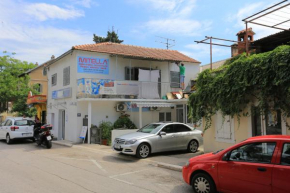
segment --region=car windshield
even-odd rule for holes
[[[155,134],[160,130],[161,126],[161,124],[150,124],[148,125],[147,125],[137,131],[137,132],[148,133]]]
[[[15,121],[14,125],[17,126],[21,126],[34,125],[34,122],[31,120],[19,120]]]

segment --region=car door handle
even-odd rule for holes
[[[261,172],[264,172],[268,170],[266,168],[258,167],[257,170]]]

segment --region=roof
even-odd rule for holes
[[[240,31],[235,35],[238,35],[246,33],[246,30],[247,29],[245,29]],[[248,28],[247,32],[248,31],[249,32],[253,32],[251,33],[255,34],[252,30],[252,28]]]
[[[265,52],[270,51],[281,45],[290,45],[290,31],[283,31],[276,33],[262,38],[254,41],[251,44],[252,49],[257,49],[257,53],[261,53]]]
[[[28,74],[37,69],[52,61],[55,59],[51,59],[47,61],[40,65],[36,66],[36,67],[25,72],[20,75],[21,76],[25,75],[23,74]]]
[[[181,53],[175,50],[158,49],[154,48],[150,48],[138,46],[129,45],[114,43],[109,42],[105,42],[103,43],[93,44],[77,45],[72,47],[72,50],[79,50],[95,52],[112,54],[117,55],[119,55],[127,57],[134,57],[142,59],[149,59],[163,61],[171,61],[196,63],[200,63],[200,62]]]
[[[220,66],[224,65],[225,62],[231,58],[228,58],[226,59],[214,62],[212,64],[213,69],[219,68]],[[200,71],[203,71],[207,69],[210,69],[210,64],[204,64],[206,65],[201,65],[200,67]]]

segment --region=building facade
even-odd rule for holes
[[[80,135],[82,127],[86,121],[89,129],[91,124],[99,126],[102,121],[109,121],[114,123],[122,113],[127,113],[138,128],[139,128],[149,123],[159,121],[177,121],[187,123],[187,100],[186,94],[179,94],[180,90],[179,68],[175,62],[180,62],[184,63],[186,69],[185,78],[185,84],[187,88],[191,88],[191,80],[194,80],[199,72],[199,62],[176,51],[150,48],[111,43],[100,43],[87,45],[75,46],[70,50],[54,60],[47,65],[48,86],[47,121],[53,125],[53,133],[59,139],[63,139],[75,142],[81,142]],[[90,129],[88,132],[88,142],[90,142]]]

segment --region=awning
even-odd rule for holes
[[[155,102],[136,102],[138,103],[133,103],[137,105],[137,107],[175,107],[176,105],[177,104],[169,103],[165,103],[159,102],[161,103]]]

